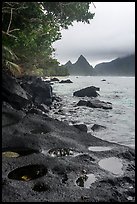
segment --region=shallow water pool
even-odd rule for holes
[[[101,159],[98,164],[99,164],[100,167],[106,170],[111,172],[112,173],[116,175],[120,175],[123,174],[123,170],[122,169],[123,165],[121,160],[119,158],[113,157],[108,157],[110,158]]]

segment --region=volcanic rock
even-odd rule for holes
[[[86,88],[85,88],[74,92],[73,95],[74,96],[83,97],[87,96],[88,97],[97,97],[99,94],[95,91],[99,91],[101,89],[99,87],[91,86]]]
[[[3,126],[2,129],[2,151],[11,151],[22,155],[18,157],[7,157],[2,153],[2,202],[78,202],[83,202],[83,197],[88,198],[88,202],[111,202],[112,200],[116,202],[128,202],[129,196],[130,195],[133,202],[135,201],[135,169],[130,166],[134,166],[135,162],[132,158],[136,155],[132,149],[126,146],[108,142],[95,137],[74,127],[48,117],[44,115],[40,115],[31,113],[25,114],[22,112],[6,106],[3,106],[2,113]],[[115,175],[106,170],[99,168],[98,162],[104,158],[113,157],[114,155],[121,160],[123,167],[123,175]],[[113,147],[112,150],[100,152],[89,151],[87,147],[92,145],[93,146],[109,146]],[[86,179],[90,182],[90,178],[87,177],[92,174],[95,179],[95,183],[88,183],[88,190],[86,187]],[[76,182],[80,176],[81,179],[84,171],[85,176],[81,187]],[[129,154],[133,156],[124,156]]]
[[[101,125],[95,124],[90,128],[94,131],[96,131],[97,130],[106,128],[106,127]]]
[[[62,80],[58,83],[74,83],[69,79],[65,80]]]
[[[6,87],[6,79],[3,86],[3,95],[2,112],[2,202],[81,202],[85,201],[92,202],[126,202],[130,201],[135,202],[135,151],[129,147],[122,145],[110,142],[97,138],[89,133],[87,133],[65,123],[51,118],[47,115],[41,113],[31,99],[36,103],[33,93],[29,100],[25,96],[27,92],[20,93],[21,89],[15,79],[12,83],[15,88],[9,86],[9,93]],[[30,93],[38,89],[42,94],[35,93],[44,104],[46,99],[50,99],[52,96],[52,90],[49,88],[39,80],[30,80],[28,86],[30,89]],[[102,160],[106,158],[115,158],[119,161],[122,168],[122,174],[115,175],[109,168],[100,166],[99,165]],[[23,109],[19,109],[16,97],[10,100],[7,93],[13,94],[12,93],[28,101],[31,100],[32,106],[27,111],[20,106]],[[107,151],[91,151],[87,148],[90,146],[112,147]],[[82,178],[83,185],[78,185],[77,182],[78,178]],[[94,177],[94,182],[89,180]],[[46,96],[44,99],[44,90]],[[88,181],[88,190],[86,187]],[[35,86],[29,87],[31,84]]]
[[[79,129],[80,131],[87,132],[87,126],[84,124],[75,124],[77,125],[72,125],[75,127]]]
[[[112,109],[112,104],[109,102],[100,101],[99,99],[92,99],[88,101],[82,100],[81,100],[76,104],[79,106],[86,106],[92,108],[99,108],[108,109]]]

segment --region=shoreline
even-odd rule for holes
[[[30,110],[22,109],[18,110],[11,106],[11,104],[7,102],[3,102],[2,113],[2,134],[3,132],[2,145],[3,150],[2,159],[2,191],[3,202],[85,202],[108,202],[115,201],[120,202],[135,201],[135,152],[132,148],[100,139],[73,126],[67,125],[67,124],[56,119],[50,118],[48,115],[48,109],[43,113],[34,107]],[[112,162],[115,157],[117,161],[119,170],[113,172],[107,167],[100,166],[105,159]],[[99,151],[94,151],[87,149],[92,146],[93,147],[97,146],[106,149]],[[88,189],[86,186],[88,182]],[[92,183],[92,179],[95,181]]]
[[[53,89],[62,99],[62,106],[57,106],[56,110],[53,108],[50,113],[54,118],[58,118],[62,121],[69,121],[69,124],[77,124],[84,123],[88,128],[88,132],[90,132],[96,136],[113,142],[114,141],[127,146],[135,144],[134,137],[135,139],[135,134],[134,130],[135,126],[134,121],[134,79],[118,79],[118,83],[116,78],[113,80],[112,78],[106,79],[106,82],[102,82],[100,78],[89,78],[85,77],[77,79],[74,77],[69,78],[73,81],[73,84],[65,84],[61,85],[57,82],[52,85]],[[94,85],[100,87],[100,93],[99,91],[100,96],[98,99],[112,102],[113,109],[111,111],[107,111],[99,109],[95,109],[89,108],[85,106],[77,106],[77,104],[81,98],[79,99],[78,97],[73,97],[72,94],[75,90],[78,90],[82,88],[90,86],[90,85]],[[102,125],[107,126],[107,128],[100,131],[91,131],[92,126],[94,123]],[[129,88],[126,92],[128,85],[123,85],[129,82]],[[89,98],[82,98],[85,100],[89,100]],[[130,104],[128,104],[128,100]]]

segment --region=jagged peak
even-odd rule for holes
[[[72,62],[70,60],[64,65],[72,65]]]
[[[81,60],[85,59],[87,61],[85,57],[82,55],[80,55],[80,58],[79,56],[78,60],[83,59]]]
[[[84,64],[82,63],[87,64],[92,67],[87,60],[83,55],[80,55],[80,56],[76,62],[74,63],[77,64]]]

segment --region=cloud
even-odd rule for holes
[[[66,63],[69,59],[73,62],[77,60],[77,59],[82,53],[86,57],[90,64],[95,64],[99,61],[107,61],[119,57],[125,56],[135,52],[135,2],[95,2],[96,10],[91,3],[90,12],[95,12],[95,16],[93,20],[92,19],[90,24],[78,23],[74,22],[72,27],[71,25],[68,30],[62,30],[62,39],[54,43],[53,46],[56,50],[55,55],[57,59],[58,59],[60,63]]]

